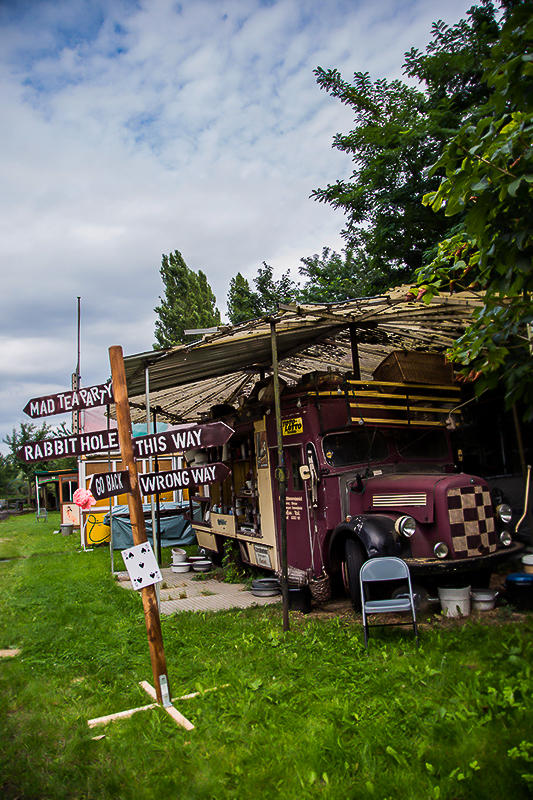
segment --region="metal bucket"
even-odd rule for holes
[[[61,532],[62,536],[67,536],[72,535],[73,531],[73,524],[61,524],[60,527]]]
[[[471,586],[464,587],[438,587],[439,600],[441,604],[442,614],[447,617],[457,617],[470,615],[471,607]]]
[[[499,593],[497,590],[485,589],[473,589],[471,593],[471,606],[473,611],[484,611],[494,609],[495,601]]]

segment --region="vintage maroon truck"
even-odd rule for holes
[[[297,583],[327,575],[333,587],[346,587],[355,608],[360,604],[358,577],[363,561],[382,555],[397,555],[408,563],[414,582],[433,592],[438,585],[467,581],[475,585],[485,585],[494,567],[521,554],[524,545],[512,542],[511,508],[505,502],[495,503],[484,479],[458,472],[453,456],[449,429],[457,425],[460,394],[452,378],[436,384],[424,379],[423,370],[418,372],[418,382],[392,381],[359,381],[338,373],[315,373],[305,376],[297,385],[284,387],[281,396],[281,422],[286,488],[286,521],[289,580]],[[281,527],[277,430],[272,379],[260,382],[239,408],[218,407],[212,412],[236,430],[225,448],[189,454],[197,460],[224,461],[232,471],[224,483],[204,487],[200,500],[204,508],[202,522],[193,524],[200,545],[220,555],[225,540],[237,540],[243,562],[280,572],[280,535]]]

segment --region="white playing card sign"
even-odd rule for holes
[[[133,588],[138,590],[162,581],[162,576],[150,543],[148,541],[122,551],[122,556],[132,584]]]

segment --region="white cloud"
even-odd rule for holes
[[[0,261],[2,269],[2,333],[0,439],[17,423],[27,399],[68,387],[76,358],[76,296],[82,296],[82,376],[86,385],[103,381],[109,374],[107,347],[120,342],[126,354],[151,349],[155,316],[153,310],[163,289],[159,274],[161,254],[180,249],[191,268],[205,271],[223,309],[230,278],[239,270],[251,279],[264,259],[278,272],[297,267],[300,258],[329,246],[339,249],[343,215],[308,199],[312,190],[351,172],[350,159],[330,146],[334,133],[350,129],[351,112],[317,87],[313,71],[317,66],[338,68],[348,80],[355,70],[369,71],[373,77],[400,78],[404,52],[413,45],[424,47],[429,40],[431,23],[442,15],[452,24],[470,7],[466,0],[450,0],[443,11],[438,0],[359,0],[273,0],[185,0],[180,4],[166,0],[41,0],[13,0],[0,6],[0,95],[3,101],[0,128],[0,173],[4,189],[0,201]]]

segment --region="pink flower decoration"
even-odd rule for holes
[[[96,504],[96,500],[90,491],[85,489],[80,488],[75,491],[73,495],[73,501],[84,510],[89,510],[91,506]]]

